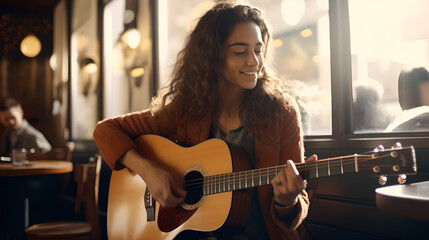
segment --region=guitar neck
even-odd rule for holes
[[[231,191],[267,185],[271,184],[271,180],[277,176],[278,172],[287,167],[285,165],[250,170],[246,171],[229,173],[210,176],[205,177],[203,181],[203,194],[207,195]],[[360,155],[356,154],[348,156],[334,158],[322,159],[314,162],[302,163],[296,164],[296,167],[303,179],[310,179],[340,175],[350,173],[358,173],[360,167],[369,168],[364,163],[375,158],[382,158],[390,155],[386,152],[386,156],[382,155],[378,156],[372,154],[364,155]]]

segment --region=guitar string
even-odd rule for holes
[[[335,167],[348,164],[353,163],[355,162],[354,157],[354,155],[349,155],[353,157],[346,156],[334,158],[324,159],[317,161],[317,166],[313,166],[315,162],[303,163],[298,163],[296,166],[298,171],[301,170],[314,170],[314,169],[327,167],[328,165],[331,167]],[[243,173],[247,172],[250,173],[255,173],[258,175],[260,174],[256,172],[264,172],[274,170],[278,171],[278,169],[281,169],[286,168],[286,165],[281,165],[279,166],[275,166],[267,168],[259,169],[255,169],[239,172],[235,172],[216,175],[208,176],[209,177],[221,176],[231,174],[231,175]],[[368,159],[369,155],[357,155],[358,160],[362,162],[364,160],[369,161],[367,160],[377,159],[372,157],[372,154],[370,158],[369,157]],[[335,161],[333,164],[327,162],[329,161],[336,160],[336,159],[340,159],[344,160],[343,163]],[[195,180],[190,180],[184,182],[187,183],[194,181],[199,181],[202,179],[193,179]],[[388,155],[383,155],[385,156],[376,157],[379,158],[385,157]],[[352,159],[348,159],[346,158],[354,158]]]
[[[196,188],[203,188],[204,179],[206,179],[205,184],[206,186],[215,184],[216,185],[234,182],[238,181],[242,181],[243,177],[247,178],[251,177],[249,175],[253,176],[253,180],[258,179],[256,180],[263,179],[270,178],[271,176],[275,177],[280,169],[285,168],[287,165],[282,165],[261,169],[255,169],[246,171],[229,173],[222,174],[210,176],[203,178],[196,179],[184,181],[187,187],[187,190],[192,190]],[[303,163],[297,164],[297,170],[310,170],[329,168],[353,164],[355,161],[355,157],[360,162],[359,169],[363,170],[367,170],[373,168],[361,164],[368,161],[389,156],[390,154],[378,156],[370,155],[352,155],[333,158],[323,159],[319,160],[317,164],[307,163]],[[342,162],[334,161],[332,160],[336,160],[341,158]],[[304,166],[308,164],[312,164],[309,166]],[[379,165],[380,167],[384,167],[383,165]],[[385,165],[390,167],[390,165]]]
[[[316,164],[312,164],[314,162],[308,163],[300,163],[296,165],[298,170],[313,170],[319,168],[333,167],[337,167],[343,165],[348,165],[355,162],[354,155],[351,156],[354,158],[350,160],[346,158],[352,158],[348,156],[319,160],[316,167]],[[286,167],[286,165],[277,166],[261,169],[254,169],[246,171],[228,173],[210,176],[206,177],[206,179],[229,175],[235,177],[231,179],[228,179],[228,181],[236,179],[236,177],[241,178],[243,174],[247,175],[252,174],[259,178],[260,176],[265,178],[270,175],[273,175],[273,170],[277,172],[277,171]],[[367,155],[361,155],[356,157],[361,163],[364,159],[366,161],[376,159],[371,156],[369,159]],[[327,162],[328,160],[331,161],[337,159],[342,159],[344,163],[338,162],[333,162],[333,164]],[[196,179],[192,180],[185,181],[185,183],[189,183],[193,181],[198,181],[199,183],[204,179]],[[205,183],[210,183],[217,180],[209,180]],[[376,157],[379,158],[386,157],[387,155]],[[365,167],[365,165],[360,165],[360,168]],[[269,171],[268,175],[264,174]],[[240,176],[234,176],[238,174]],[[310,166],[306,165],[311,164]],[[263,173],[263,175],[260,174]]]

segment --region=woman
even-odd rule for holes
[[[284,96],[278,81],[272,77],[267,58],[270,33],[260,11],[252,7],[223,2],[217,4],[203,16],[188,37],[184,49],[179,53],[167,94],[158,96],[150,110],[138,112],[101,121],[94,130],[94,138],[107,164],[115,171],[127,167],[142,177],[153,196],[162,207],[176,207],[184,201],[186,193],[182,184],[154,162],[141,156],[135,149],[134,139],[143,134],[157,134],[167,138],[183,146],[193,146],[215,136],[244,149],[247,153],[254,168],[259,168],[287,164],[287,168],[279,172],[278,176],[272,179],[271,185],[259,187],[254,193],[249,221],[237,235],[251,239],[293,239],[297,237],[296,230],[307,214],[309,204],[308,196],[305,191],[306,183],[299,175],[294,163],[303,163],[303,141],[299,114],[296,106],[292,100]],[[233,239],[233,235],[225,234],[219,238]]]

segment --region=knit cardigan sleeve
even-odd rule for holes
[[[148,134],[167,135],[174,128],[170,125],[175,121],[166,121],[174,116],[170,116],[167,109],[163,109],[162,111],[155,114],[153,114],[148,110],[139,112],[135,112],[103,120],[99,122],[93,132],[93,136],[99,150],[108,166],[113,170],[119,170],[124,168],[125,166],[118,161],[128,150],[136,147],[134,140],[141,135]]]
[[[281,117],[276,127],[277,131],[275,137],[278,143],[273,145],[259,143],[256,147],[258,157],[261,163],[261,167],[273,165],[281,165],[285,164],[287,160],[291,159],[296,163],[300,163],[304,162],[303,134],[301,128],[300,115],[296,104],[291,103],[282,110],[283,117]],[[283,222],[279,217],[275,208],[273,198],[272,187],[270,186],[265,188],[261,188],[259,195],[267,229],[271,239],[296,239],[297,237],[296,229],[306,217],[308,212],[309,204],[308,194],[304,191],[298,196],[298,201],[296,205],[297,215],[289,222]]]

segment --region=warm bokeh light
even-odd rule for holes
[[[312,58],[313,62],[315,63],[319,63],[320,61],[319,55],[314,55]]]
[[[283,45],[283,41],[280,39],[275,39],[273,42],[273,46],[276,48],[278,48],[282,46]]]
[[[308,28],[305,29],[300,32],[302,33],[300,33],[303,38],[306,38],[312,36],[313,34],[312,30]]]
[[[140,43],[141,37],[141,36],[137,29],[133,28],[126,30],[122,37],[123,41],[131,48],[134,49],[138,47]]]
[[[281,11],[283,20],[289,25],[293,26],[300,22],[305,12],[306,6],[304,0],[282,0],[281,5]]]
[[[98,68],[95,62],[91,59],[87,59],[88,62],[84,65],[83,70],[88,73],[91,74],[92,74],[96,73]]]
[[[20,47],[22,53],[26,56],[31,58],[36,56],[40,53],[41,49],[41,44],[39,39],[35,36],[31,34],[28,34],[22,41]]]
[[[130,75],[135,78],[140,77],[144,74],[145,71],[143,67],[135,67],[137,68],[133,68],[130,72]]]

